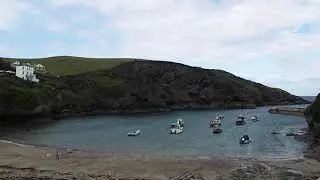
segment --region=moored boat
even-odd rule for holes
[[[176,123],[172,123],[170,126],[170,134],[179,134],[183,132],[184,121],[183,123],[182,119],[178,119]]]
[[[215,119],[210,122],[210,127],[213,127],[217,125],[217,126],[221,126],[221,120],[219,119]]]
[[[254,122],[260,121],[259,120],[257,116],[256,116],[254,116],[250,119]]]
[[[136,136],[140,135],[141,131],[139,130],[137,130],[133,132],[128,132],[127,135],[130,136]]]
[[[245,123],[245,116],[241,115],[239,115],[236,121],[236,125],[244,125]]]
[[[252,142],[251,138],[247,135],[245,135],[240,139],[239,143],[242,144],[248,144]]]

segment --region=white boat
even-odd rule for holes
[[[177,123],[179,122],[171,124],[170,134],[179,134],[183,132],[183,126],[181,126],[181,123]]]
[[[134,131],[136,132],[130,132],[126,134],[129,136],[136,136],[140,135],[141,131],[139,130]]]
[[[250,119],[255,122],[259,121],[258,117],[256,116],[254,116]]]

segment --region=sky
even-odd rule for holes
[[[189,65],[212,69],[222,69],[241,77],[273,87],[280,88],[296,95],[317,95],[320,91],[320,0],[0,0],[0,56],[21,58],[42,57],[61,55],[69,55],[91,57],[127,57],[171,61],[182,63]]]

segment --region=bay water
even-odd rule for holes
[[[91,151],[109,151],[125,153],[150,154],[164,156],[220,156],[235,157],[239,156],[269,158],[294,158],[301,157],[306,147],[305,142],[300,142],[284,134],[291,132],[299,133],[300,130],[307,127],[306,120],[302,117],[274,114],[268,114],[269,107],[260,107],[256,109],[226,110],[215,110],[175,111],[169,112],[120,115],[77,117],[46,124],[39,126],[29,127],[28,130],[22,129],[10,130],[10,132],[3,132],[0,138],[15,141],[22,143],[42,146],[72,148]],[[184,133],[177,135],[173,135],[169,133],[169,127],[170,123],[175,122],[177,118],[181,118],[185,121]],[[209,126],[209,121],[214,119],[218,115],[224,115],[221,128],[223,132],[220,134],[213,134]],[[242,126],[235,126],[235,120],[240,113],[247,117],[246,124]],[[239,145],[239,139],[245,134],[252,138],[252,143],[244,145]],[[134,137],[128,137],[127,132],[134,129],[141,129],[141,135]],[[255,115],[261,120],[257,122],[251,122],[251,117]],[[281,134],[272,134],[273,130]]]

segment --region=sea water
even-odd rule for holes
[[[158,113],[150,113],[123,115],[80,117],[72,118],[42,125],[40,126],[28,127],[28,130],[22,129],[16,129],[1,133],[0,139],[12,140],[21,143],[44,146],[70,148],[92,151],[109,151],[126,153],[151,154],[165,156],[221,156],[236,157],[238,156],[272,158],[296,158],[301,156],[306,147],[305,142],[300,142],[291,137],[284,135],[289,132],[298,132],[303,128],[307,127],[306,120],[302,117],[273,114],[268,114],[268,106],[255,109],[228,110],[178,111]],[[185,123],[184,132],[178,135],[173,135],[169,133],[170,123],[175,122],[177,118],[182,118]],[[221,134],[213,134],[209,126],[209,121],[219,115],[224,115],[221,127],[223,131]],[[235,123],[236,117],[241,114],[247,117],[246,124],[238,127]],[[239,139],[245,134],[252,138],[252,143],[245,145],[239,145]],[[140,129],[142,133],[138,136],[132,137],[127,137],[127,131],[134,129]],[[260,121],[256,122],[251,121],[252,115],[256,115]],[[273,130],[281,133],[273,136]]]

